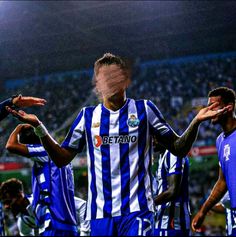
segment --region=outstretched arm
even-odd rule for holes
[[[218,102],[217,102],[200,110],[199,112],[192,121],[189,126],[184,133],[180,136],[174,133],[173,132],[172,137],[167,138],[162,141],[163,145],[174,154],[182,157],[186,156],[195,140],[196,140],[198,133],[198,129],[201,122],[214,118],[214,117],[224,113],[229,109],[230,109],[228,105],[222,109],[218,110],[214,109],[218,107]]]
[[[212,190],[210,195],[193,219],[192,222],[192,229],[195,231],[197,231],[201,226],[204,220],[207,213],[213,206],[219,202],[222,197],[223,197],[227,190],[227,186],[221,168],[219,168],[219,177],[215,185]]]
[[[19,119],[21,121],[30,124],[35,128],[38,128],[38,131],[42,131],[37,134],[40,138],[42,144],[49,155],[50,157],[58,167],[61,167],[66,165],[74,158],[77,153],[77,152],[71,149],[62,148],[51,136],[48,132],[47,130],[37,117],[36,115],[32,114],[28,114],[21,110],[19,111],[13,110],[12,108],[8,107],[7,108],[8,112]]]
[[[6,109],[5,107],[8,106],[27,107],[36,105],[37,106],[41,106],[45,104],[47,100],[35,97],[31,97],[19,95],[17,96],[13,96],[13,97],[6,100],[1,103],[0,104],[0,121],[6,117],[9,113]]]

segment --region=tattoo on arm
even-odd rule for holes
[[[186,156],[189,151],[190,150],[192,145],[196,139],[198,134],[199,123],[197,123],[194,119],[190,124],[189,126],[183,134],[175,140],[174,144],[174,148],[177,152],[179,154],[182,156]]]

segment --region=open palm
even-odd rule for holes
[[[39,124],[39,120],[36,115],[32,114],[28,114],[22,110],[17,111],[7,106],[6,108],[8,112],[12,114],[13,116],[17,118],[21,121],[32,125],[32,126],[37,127]]]

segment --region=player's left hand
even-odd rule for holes
[[[46,101],[45,99],[35,97],[25,96],[20,95],[18,96],[14,98],[13,97],[12,103],[18,107],[24,107],[37,106],[41,106],[45,105]]]
[[[210,119],[211,119],[217,116],[225,113],[229,110],[230,110],[231,106],[230,105],[220,109],[216,109],[220,103],[216,102],[214,103],[209,106],[205,107],[200,110],[196,116],[196,119],[200,122]]]

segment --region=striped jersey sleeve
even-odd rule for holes
[[[84,109],[82,109],[75,120],[74,121],[65,139],[61,145],[61,147],[67,148],[71,148],[76,150],[79,152],[81,152],[82,151],[85,144],[85,124],[84,113]]]
[[[44,147],[40,144],[27,144],[27,146],[30,158],[31,158],[31,160],[38,162],[48,162],[49,160],[48,154],[47,153]]]
[[[170,126],[165,120],[162,114],[152,101],[148,100],[146,103],[147,109],[148,121],[151,127],[151,130],[152,134],[153,134],[160,138],[164,137],[168,137],[172,135],[174,132]]]

